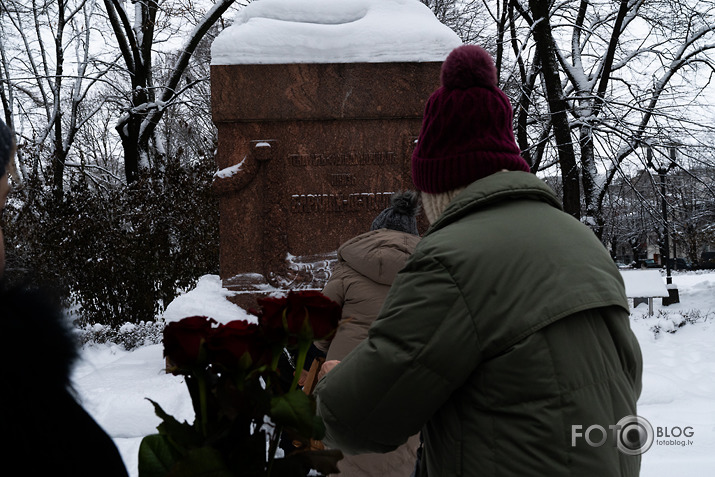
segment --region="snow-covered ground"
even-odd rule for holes
[[[683,475],[701,477],[715,475],[715,272],[692,272],[672,277],[680,292],[680,304],[662,307],[656,298],[654,317],[648,317],[646,303],[632,310],[632,327],[640,342],[644,358],[644,387],[639,403],[638,414],[648,420],[656,431],[672,437],[656,437],[652,447],[643,455],[641,476],[646,477],[670,477]],[[191,421],[194,413],[182,378],[164,374],[161,345],[146,346],[129,352],[116,346],[102,345],[84,347],[81,360],[74,373],[74,381],[84,406],[114,439],[132,476],[137,476],[138,447],[143,436],[154,433],[159,421],[146,397],[157,401],[167,411],[179,419]],[[222,321],[248,317],[240,308],[225,305],[225,292],[216,276],[206,276],[196,288],[173,302],[167,311],[169,320],[195,314],[200,310]],[[656,326],[663,330],[656,334],[651,330]]]

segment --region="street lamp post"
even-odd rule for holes
[[[666,280],[667,284],[672,284],[670,255],[669,230],[669,226],[667,210],[666,191],[666,174],[669,170],[661,167],[657,171],[660,179],[661,193],[661,203],[662,215],[664,226],[664,238],[666,270]]]
[[[664,226],[664,243],[666,271],[666,281],[669,292],[669,298],[663,298],[663,305],[667,305],[675,303],[679,303],[679,295],[677,287],[672,286],[671,266],[670,257],[669,223],[668,219],[666,195],[666,175],[676,164],[676,149],[674,145],[669,148],[670,157],[670,161],[667,167],[660,165],[656,166],[653,161],[652,151],[649,145],[647,151],[647,160],[648,166],[658,173],[660,181],[662,218]]]

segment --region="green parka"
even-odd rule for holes
[[[522,172],[501,172],[476,181],[459,194],[427,232],[398,276],[368,337],[317,385],[318,409],[327,427],[325,442],[348,453],[385,452],[395,448],[421,429],[425,440],[424,470],[431,476],[638,476],[641,458],[620,453],[612,439],[600,447],[590,447],[582,437],[574,439],[573,426],[601,425],[607,430],[625,416],[636,414],[636,403],[641,387],[642,359],[637,341],[630,329],[628,305],[621,276],[602,244],[588,228],[564,212],[552,190],[534,175]]]

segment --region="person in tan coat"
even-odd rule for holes
[[[347,241],[338,250],[338,262],[329,280],[323,290],[323,294],[342,305],[342,319],[335,335],[326,350],[327,343],[317,343],[317,347],[327,351],[325,367],[329,368],[344,358],[361,342],[367,338],[369,328],[377,316],[394,279],[417,245],[419,238],[416,219],[419,209],[417,192],[407,191],[394,194],[391,199],[391,206],[382,211],[374,220],[369,231]],[[403,445],[388,454],[365,454],[353,456],[346,455],[338,464],[341,477],[409,477],[414,468],[419,440],[419,436],[413,436]]]

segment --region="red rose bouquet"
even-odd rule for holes
[[[242,476],[306,476],[311,469],[323,474],[339,472],[335,463],[343,456],[338,450],[310,450],[310,439],[322,439],[324,435],[323,421],[315,414],[315,398],[298,388],[298,378],[303,368],[308,350],[313,341],[330,337],[336,330],[341,313],[340,306],[317,291],[298,291],[281,298],[267,298],[258,300],[261,310],[250,312],[258,317],[258,325],[239,320],[220,325],[208,317],[196,316],[168,324],[164,330],[164,354],[169,372],[184,376],[195,412],[194,423],[181,422],[164,412],[158,403],[151,401],[162,422],[158,427],[158,433],[143,438],[139,451],[139,476],[143,477],[212,475],[217,477]],[[296,372],[288,389],[280,385],[279,359],[286,350],[296,353]],[[281,435],[300,444],[295,451],[276,459],[276,453]]]

